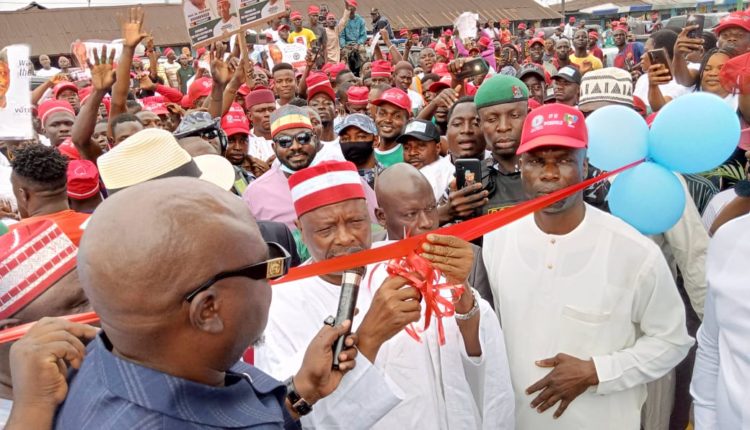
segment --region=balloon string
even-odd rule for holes
[[[639,160],[610,172],[606,172],[577,184],[511,207],[495,213],[486,215],[420,235],[406,238],[393,244],[303,266],[293,268],[283,278],[271,282],[272,286],[284,283],[371,264],[405,257],[414,252],[426,239],[427,234],[452,235],[468,241],[472,240],[568,197],[610,177],[636,166],[645,160]],[[35,322],[32,322],[0,331],[0,344],[19,340]],[[76,322],[89,324],[98,322],[98,316],[93,312],[60,317]]]

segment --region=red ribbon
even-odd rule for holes
[[[427,234],[451,235],[470,241],[579,192],[594,184],[635,166],[645,160],[640,160],[616,170],[604,173],[580,183],[511,207],[501,211],[449,226],[424,234],[407,238],[392,244],[303,266],[292,268],[285,277],[270,283],[275,285],[329,273],[338,272],[379,262],[403,258],[415,253],[426,239]],[[0,331],[0,344],[20,339],[34,323],[30,323]],[[63,317],[72,321],[84,323],[94,323],[98,321],[94,313],[71,315]],[[446,315],[446,309],[440,310],[428,305],[429,310],[437,315]],[[424,289],[435,297],[436,303],[442,303],[437,297],[435,287]],[[439,290],[447,287],[443,285]],[[426,325],[430,323],[427,318]]]

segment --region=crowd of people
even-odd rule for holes
[[[749,70],[729,72],[728,62],[750,56],[750,12],[733,12],[704,35],[662,29],[655,15],[645,44],[635,41],[625,19],[611,22],[601,35],[572,18],[548,37],[522,22],[482,20],[470,37],[448,28],[437,34],[394,29],[377,8],[371,11],[370,35],[356,0],[344,0],[345,14],[338,18],[324,6],[310,5],[306,15],[290,9],[251,39],[304,45],[308,53],[302,66],[278,61],[274,49],[238,36],[206,48],[164,47],[148,35],[142,7],[131,8],[123,24],[120,56],[105,46],[93,51],[86,78],[73,79],[68,58],[38,57],[45,82],[32,90],[34,138],[0,140],[0,329],[35,322],[21,340],[0,344],[0,419],[7,429],[145,428],[496,429],[732,429],[749,428],[744,405],[750,374],[744,341],[750,310],[746,264],[750,240],[749,141],[744,131],[733,155],[715,172],[677,175],[688,197],[682,217],[669,231],[647,237],[609,212],[607,179],[471,242],[435,231],[579,184],[603,172],[587,160],[587,116],[610,105],[634,109],[649,123],[676,98],[698,91],[718,96],[733,108],[744,128],[750,121]],[[401,271],[386,262],[366,265],[352,319],[335,322],[344,274],[336,271],[285,282],[288,271],[371,250],[421,234],[425,237]],[[439,298],[451,311],[441,318],[429,313],[420,264],[437,270],[433,282],[447,288]],[[100,318],[97,328],[64,317],[94,310]],[[609,61],[601,51],[610,44],[619,52]],[[344,345],[337,357],[333,347],[341,337]]]

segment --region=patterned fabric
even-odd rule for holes
[[[299,424],[291,418],[284,405],[286,390],[282,384],[254,367],[241,362],[232,367],[226,374],[225,387],[209,386],[172,376],[117,357],[111,353],[111,344],[103,332],[88,346],[85,360],[80,370],[71,372],[68,396],[58,411],[55,429],[137,429],[142,430],[231,428],[236,429],[300,429]]]
[[[689,192],[700,214],[704,213],[706,207],[710,201],[719,191],[717,187],[708,179],[702,176],[694,174],[683,174],[684,179],[686,180]]]

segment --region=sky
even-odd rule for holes
[[[90,0],[91,6],[103,6],[132,5],[137,3],[144,4],[163,3],[179,4],[182,0],[141,0],[137,1],[109,0]],[[35,2],[48,8],[73,7],[85,7],[89,5],[89,1],[85,0],[38,0]],[[29,4],[33,0],[0,0],[0,11],[12,11],[24,7]]]

